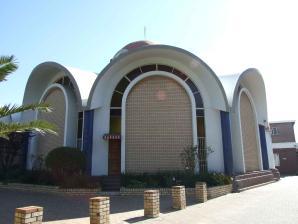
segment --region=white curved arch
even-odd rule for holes
[[[250,68],[239,74],[224,76],[219,77],[222,83],[226,93],[228,102],[232,110],[232,112],[236,112],[237,99],[237,95],[241,86],[249,90],[253,99],[255,106],[257,114],[257,119],[259,124],[265,125],[268,121],[267,105],[266,94],[265,84],[261,74],[256,68]]]
[[[83,71],[75,68],[67,67],[55,62],[45,62],[36,66],[32,71],[27,82],[24,94],[23,100],[23,104],[28,104],[33,103],[37,103],[44,90],[56,80],[60,78],[65,76],[69,78],[74,88],[74,90],[77,100],[77,105],[78,109],[82,108],[86,103],[93,83],[96,78],[96,74],[91,72]]]
[[[263,168],[262,156],[260,139],[259,135],[259,131],[257,117],[257,113],[254,101],[253,102],[253,98],[248,89],[244,88],[241,88],[237,95],[237,109],[240,129],[240,134],[241,138],[240,139],[241,145],[241,149],[243,165],[243,170],[245,174],[246,171],[244,153],[244,151],[242,135],[241,113],[240,107],[241,99],[242,94],[246,94],[250,102],[251,106],[253,110],[255,121],[254,128],[255,126],[255,133],[256,137],[258,154],[258,158],[259,170],[262,170]]]
[[[64,139],[63,143],[65,147],[66,143],[66,142],[68,130],[68,123],[69,105],[69,98],[65,89],[63,86],[57,83],[53,83],[55,84],[50,85],[44,92],[41,97],[39,101],[39,103],[42,103],[45,97],[48,93],[51,90],[55,88],[56,88],[60,89],[63,93],[65,100],[65,111],[64,130]],[[39,119],[38,118],[39,113],[37,112],[36,111],[35,119]]]
[[[174,67],[181,71],[186,73],[199,88],[205,104],[204,106],[207,107],[225,111],[229,111],[228,102],[222,85],[218,78],[208,65],[196,56],[189,52],[179,48],[165,45],[159,45],[150,45],[143,48],[134,49],[120,55],[109,63],[97,77],[91,90],[87,105],[89,109],[99,108],[104,106],[108,103],[104,99],[100,99],[100,96],[113,94],[110,89],[114,89],[116,85],[121,79],[125,75],[132,70],[138,67],[149,64],[162,64]]]
[[[170,78],[174,80],[184,88],[188,95],[191,102],[192,117],[192,121],[193,145],[197,145],[198,144],[197,139],[197,132],[196,115],[196,111],[195,100],[193,94],[191,90],[185,82],[176,76],[170,73],[161,71],[153,71],[145,73],[144,73],[133,80],[127,87],[123,95],[121,107],[122,112],[121,119],[121,168],[121,172],[124,173],[125,171],[125,128],[126,123],[125,119],[126,111],[126,103],[128,95],[133,87],[142,80],[146,78],[156,76],[160,76]]]
[[[38,102],[41,103],[49,92],[53,89],[57,88],[62,91],[65,101],[65,109],[64,128],[63,132],[64,134],[63,141],[63,145],[66,146],[72,147],[76,147],[76,143],[77,123],[77,117],[78,115],[76,105],[76,97],[73,92],[69,89],[65,88],[62,84],[54,83],[47,87],[42,94]],[[37,140],[38,136],[36,136],[31,139],[28,149],[28,154],[27,161],[29,169],[32,165],[32,161],[31,155],[35,155],[37,147]],[[38,112],[32,112],[33,116],[33,119],[38,119]]]

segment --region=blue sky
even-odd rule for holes
[[[297,31],[298,13],[298,2],[287,0],[282,1],[230,0],[174,0],[102,1],[56,0],[46,1],[32,0],[22,1],[12,0],[1,2],[0,22],[1,20],[0,55],[8,55],[13,54],[17,57],[20,69],[10,76],[8,82],[1,83],[0,94],[0,105],[7,103],[14,103],[21,104],[26,82],[32,69],[37,65],[45,61],[54,61],[66,65],[96,72],[100,72],[118,50],[128,43],[138,40],[144,39],[143,29],[146,25],[148,39],[159,43],[181,47],[197,55],[202,59],[219,75],[241,72],[250,67],[255,67],[259,69],[265,79],[268,102],[269,120],[286,120],[298,118],[298,106],[295,93],[298,71],[296,67],[298,55],[298,35]]]

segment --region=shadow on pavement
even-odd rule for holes
[[[53,194],[32,192],[12,190],[0,189],[0,203],[6,206],[0,206],[0,216],[1,224],[13,223],[15,208],[33,205],[44,207],[44,221],[51,221],[69,219],[88,217],[89,215],[89,198],[92,196],[66,196]],[[143,209],[143,196],[110,196],[111,210],[111,214],[119,213]],[[160,209],[161,213],[167,213],[176,211],[171,208],[171,196],[161,196],[160,201]],[[187,206],[195,204],[194,198],[187,197]],[[144,217],[136,217],[133,219],[127,221],[133,223],[144,219]]]

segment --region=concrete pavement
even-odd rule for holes
[[[153,224],[157,223],[170,224],[220,224],[224,223],[235,224],[282,224],[291,224],[298,223],[298,176],[283,178],[278,182],[253,189],[244,192],[231,194],[218,198],[210,200],[203,204],[195,204],[193,200],[188,199],[188,207],[184,210],[178,211],[174,211],[170,208],[171,204],[170,198],[164,196],[161,200],[161,213],[159,218],[151,219],[144,219],[142,207],[143,202],[141,197],[111,197],[111,224],[122,223],[138,223]],[[68,196],[63,199],[58,200],[61,196],[52,196],[47,195],[44,199],[51,200],[47,197],[54,197],[52,203],[57,199],[56,206],[57,210],[55,216],[49,216],[54,214],[53,208],[45,206],[45,216],[46,224],[85,224],[89,223],[89,219],[83,216],[88,216],[88,199],[79,197],[70,197]],[[59,215],[58,208],[64,207],[63,213],[70,213],[67,215]],[[0,201],[2,206],[2,197],[4,192],[0,192]],[[0,210],[0,218],[2,219],[3,206]],[[57,217],[61,221],[54,221]],[[29,202],[25,204],[33,204]],[[68,219],[63,221],[60,219]],[[37,205],[43,205],[34,203]]]

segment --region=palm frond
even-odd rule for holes
[[[57,130],[56,126],[46,121],[42,120],[34,120],[34,121],[22,123],[16,122],[12,123],[8,123],[0,122],[0,137],[4,138],[8,138],[8,135],[13,132],[36,131],[35,132],[45,135],[44,134],[48,133],[57,135],[56,128]]]
[[[52,108],[48,105],[50,104],[42,103],[35,103],[37,104],[20,105],[22,106],[13,105],[9,105],[11,104],[5,105],[0,107],[0,118],[8,116],[16,113],[23,112],[31,110],[33,110],[41,112],[51,112],[52,110]]]
[[[2,81],[6,81],[6,76],[13,72],[18,68],[17,63],[14,56],[13,55],[11,56],[0,56],[0,82]]]

